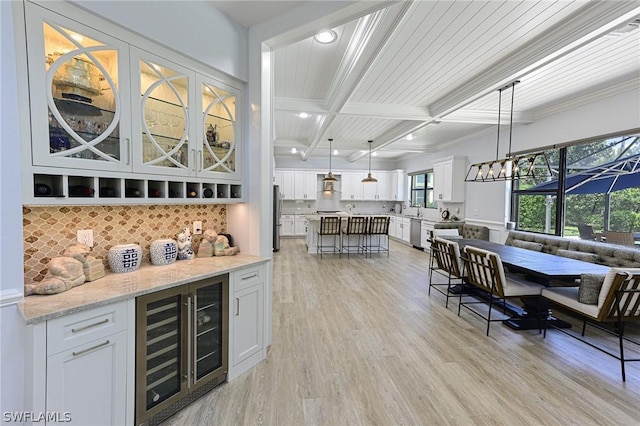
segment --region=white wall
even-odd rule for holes
[[[513,129],[512,148],[514,152],[600,136],[640,128],[640,88],[603,99],[536,120],[533,124],[516,126]],[[466,220],[501,223],[505,223],[505,210],[499,206],[507,206],[509,189],[503,181],[493,183],[466,183]],[[467,156],[469,164],[486,160],[495,152],[495,132],[442,150],[438,152],[410,158],[399,163],[399,167],[408,171],[423,170],[432,166],[434,160],[451,155]],[[500,154],[506,154],[508,141],[501,141]]]
[[[20,154],[20,135],[18,123],[18,113],[15,107],[18,103],[16,65],[11,2],[0,1],[0,26],[2,59],[0,65],[1,84],[0,89],[1,108],[0,141],[0,324],[0,412],[11,411],[22,411],[24,390],[25,324],[16,302],[22,300],[23,288],[23,249],[21,197]]]
[[[74,3],[117,24],[193,58],[232,76],[245,81],[249,79],[247,54],[248,30],[230,19],[215,7],[213,2],[203,1],[166,1],[161,0],[145,1],[117,1],[81,0]],[[118,37],[117,33],[111,36]]]

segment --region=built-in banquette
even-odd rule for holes
[[[636,268],[640,267],[640,249],[593,241],[578,240],[549,235],[539,234],[521,231],[510,231],[504,244],[571,258],[583,261],[600,264],[612,267]]]
[[[489,228],[485,226],[476,225],[468,224],[461,222],[439,222],[434,224],[434,229],[458,229],[459,234],[462,238],[475,239],[479,239],[488,241],[490,235]]]

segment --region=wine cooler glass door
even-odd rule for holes
[[[210,281],[197,285],[194,289],[193,327],[195,331],[194,340],[192,381],[196,384],[214,371],[219,371],[222,367],[226,372],[227,364],[227,358],[225,341],[227,337],[227,324],[226,311],[228,282],[226,277],[219,277],[214,282]]]

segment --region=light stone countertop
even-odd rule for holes
[[[227,273],[245,267],[267,262],[267,258],[240,253],[234,256],[224,256],[177,261],[169,265],[157,266],[148,264],[143,266],[137,271],[126,273],[109,273],[104,277],[94,281],[88,282],[61,293],[50,295],[32,295],[24,298],[23,302],[19,303],[19,307],[27,324],[32,324],[132,298],[157,291]]]

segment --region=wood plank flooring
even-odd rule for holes
[[[549,331],[545,340],[535,331],[515,331],[493,322],[489,338],[485,334],[485,322],[465,309],[457,317],[457,299],[451,299],[448,310],[444,308],[444,296],[434,291],[428,297],[428,254],[392,241],[390,258],[383,254],[366,259],[359,255],[339,259],[337,255],[316,256],[307,254],[303,239],[281,240],[281,250],[274,255],[273,342],[267,360],[232,382],[218,387],[164,423],[168,425],[531,425],[640,425],[640,363],[627,363],[627,383],[621,381],[618,361],[558,332]]]

